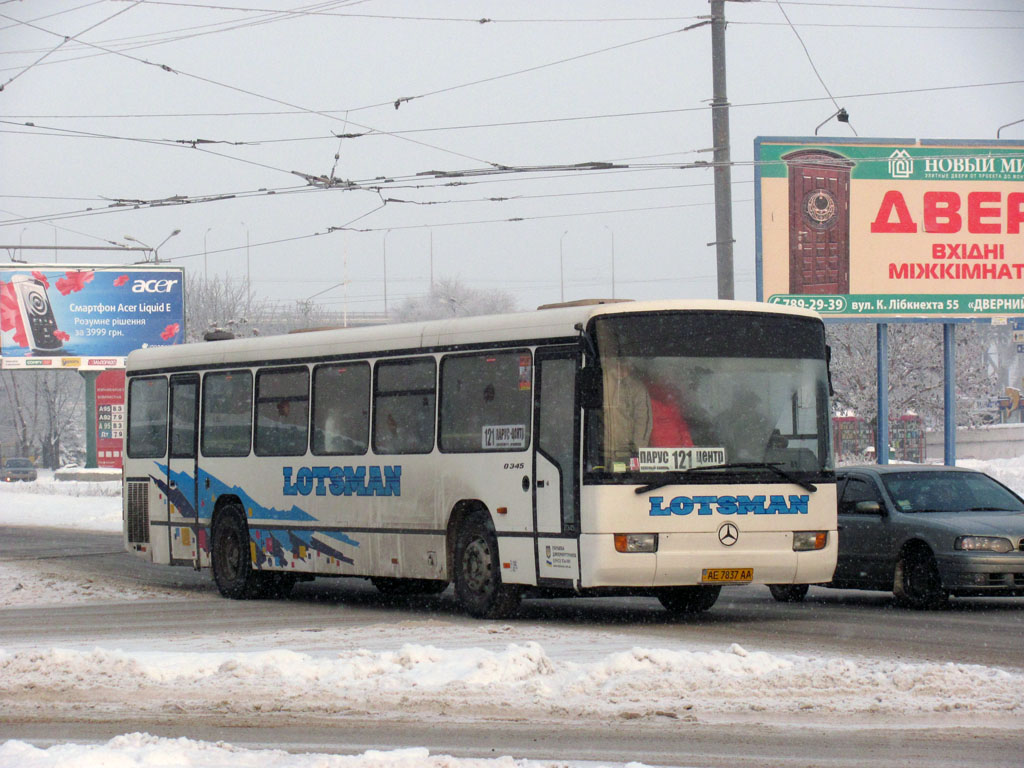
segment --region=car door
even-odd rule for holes
[[[839,541],[837,565],[833,581],[838,586],[888,589],[891,585],[891,567],[890,563],[894,537],[891,518],[888,512],[882,491],[874,477],[867,474],[849,473],[841,493],[838,509],[838,533]]]

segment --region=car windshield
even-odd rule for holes
[[[960,512],[998,510],[1024,512],[1024,502],[1013,493],[985,474],[972,472],[952,471],[898,472],[882,474],[882,481],[896,508],[903,512]]]
[[[31,460],[23,458],[12,458],[7,460],[6,465],[7,468],[32,468],[33,466]]]
[[[588,412],[587,468],[593,478],[602,477],[614,482],[630,475],[636,482],[665,482],[665,475],[726,465],[748,473],[769,464],[788,472],[816,474],[831,468],[824,333],[819,321],[798,317],[719,312],[669,312],[656,314],[607,316],[596,320],[595,337],[601,369],[601,406]],[[662,474],[658,481],[637,476]]]

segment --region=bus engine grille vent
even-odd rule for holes
[[[127,484],[126,510],[127,520],[127,531],[128,543],[149,543],[149,481],[136,482],[130,480]]]

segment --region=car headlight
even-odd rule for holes
[[[979,536],[962,536],[955,539],[954,548],[958,550],[969,551],[987,551],[1001,553],[1006,553],[1014,550],[1012,542],[1008,539],[1001,537]]]

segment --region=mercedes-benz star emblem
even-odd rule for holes
[[[730,523],[725,523],[718,529],[718,536],[720,543],[726,546],[732,546],[737,542],[739,533],[738,527],[734,524]]]

